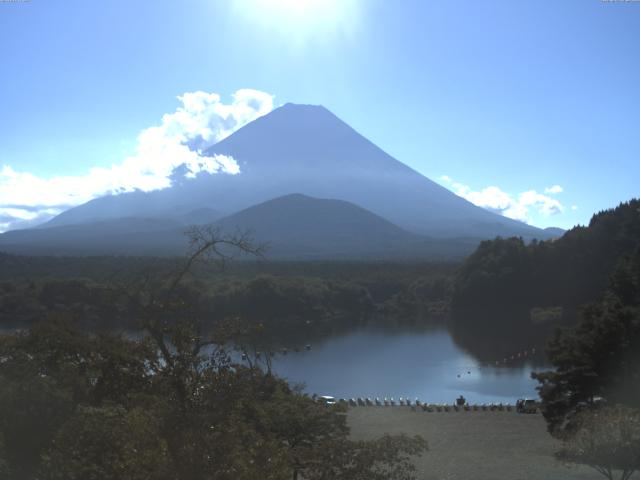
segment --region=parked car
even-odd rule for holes
[[[332,396],[327,396],[326,395],[318,397],[318,401],[327,405],[335,405],[336,403],[336,399]]]
[[[516,403],[516,411],[519,413],[537,413],[538,409],[538,403],[533,399],[518,399]]]

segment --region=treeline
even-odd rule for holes
[[[180,286],[176,293],[194,314],[207,319],[211,324],[233,316],[237,316],[255,323],[286,327],[298,323],[327,321],[331,319],[347,318],[357,322],[372,314],[374,305],[366,289],[352,283],[300,277],[278,277],[262,275],[249,280],[233,279],[208,282],[192,280]],[[152,281],[148,284],[141,280],[132,284],[116,283],[100,283],[84,279],[54,279],[36,281],[4,282],[0,284],[0,322],[4,325],[30,325],[49,316],[62,314],[77,321],[93,330],[102,330],[115,328],[138,329],[140,303],[145,302],[149,289],[156,288],[157,282]]]
[[[408,321],[427,321],[446,310],[450,281],[449,270],[443,269],[409,275],[403,272],[392,274],[387,278],[380,274],[357,276],[335,275],[320,277],[262,274],[254,275],[192,275],[182,284],[177,292],[194,313],[203,318],[211,325],[233,316],[263,325],[268,335],[274,338],[296,332],[309,336],[325,333],[337,328],[345,328],[391,317]],[[118,329],[125,330],[140,329],[139,318],[140,305],[148,300],[148,292],[171,275],[171,268],[148,275],[141,274],[126,281],[98,281],[87,278],[50,278],[22,279],[0,282],[0,326],[7,328],[28,326],[47,318],[62,315],[72,318],[85,328],[95,331]]]
[[[273,336],[291,332],[293,327],[315,334],[371,321],[410,323],[443,321],[448,311],[453,276],[458,264],[445,262],[330,261],[274,262],[246,256],[243,261],[196,263],[189,271],[189,281],[181,286],[185,299],[213,322],[232,313],[270,325]],[[51,315],[68,314],[90,329],[136,329],[136,295],[143,295],[149,284],[171,276],[181,268],[185,258],[104,256],[20,256],[0,253],[0,328],[29,325]]]
[[[587,227],[575,227],[557,240],[526,243],[520,238],[503,238],[482,242],[476,251],[461,265],[452,282],[450,320],[451,330],[455,341],[487,362],[533,347],[542,352],[546,340],[558,326],[575,325],[581,318],[583,305],[599,301],[608,287],[616,283],[624,290],[629,267],[640,255],[640,201],[635,199],[594,215]]]
[[[455,278],[452,299],[452,308],[459,310],[470,309],[528,311],[534,307],[546,307],[561,306],[569,310],[600,298],[607,287],[612,276],[625,267],[631,257],[639,255],[640,249],[640,200],[634,199],[613,209],[601,212],[593,216],[588,226],[574,228],[559,239],[541,242],[534,241],[528,245],[520,238],[503,238],[482,242],[478,248],[463,264]]]
[[[448,275],[455,271],[459,262],[407,261],[273,261],[252,257],[243,257],[232,262],[194,265],[190,272],[193,277],[206,279],[235,277],[247,279],[262,274],[278,276],[302,276],[370,282],[381,286],[385,292],[421,277],[435,275]],[[32,256],[8,254],[0,251],[0,281],[12,281],[18,279],[57,278],[86,278],[101,282],[108,281],[128,281],[145,275],[165,274],[183,263],[184,256],[170,257],[100,256]]]
[[[572,327],[557,330],[547,345],[548,356],[556,370],[533,374],[540,383],[540,395],[544,403],[544,413],[551,433],[562,438],[573,435],[580,427],[579,412],[587,410],[596,410],[617,405],[640,409],[640,256],[636,250],[615,271],[611,278],[609,287],[601,300],[582,307],[580,323]]]

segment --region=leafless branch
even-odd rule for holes
[[[184,264],[173,280],[169,288],[168,294],[171,295],[197,262],[211,260],[219,262],[224,266],[225,262],[235,259],[237,254],[242,254],[262,257],[266,248],[265,244],[256,245],[249,231],[224,234],[218,225],[196,225],[187,229],[185,233],[189,241],[189,253]]]

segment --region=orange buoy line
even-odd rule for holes
[[[498,366],[506,364],[511,361],[515,361],[521,359],[529,358],[535,355],[537,351],[535,347],[530,348],[532,349],[524,350],[521,352],[517,352],[517,353],[503,358],[502,361],[498,360],[495,361],[495,366]]]

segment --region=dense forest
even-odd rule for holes
[[[540,383],[540,395],[545,405],[544,413],[551,433],[561,437],[575,429],[577,425],[572,420],[577,408],[595,407],[607,404],[640,408],[640,257],[635,257],[622,272],[616,274],[617,281],[612,283],[603,300],[584,307],[580,322],[573,327],[557,330],[547,345],[547,353],[556,370],[533,374]]]
[[[261,335],[266,342],[281,343],[294,336],[301,341],[309,341],[313,337],[373,322],[407,323],[444,321],[448,307],[451,279],[457,265],[448,263],[282,262],[242,261],[223,264],[200,263],[193,265],[177,293],[210,326],[224,319],[237,317],[265,327]],[[134,331],[140,328],[139,317],[140,306],[154,289],[181,268],[183,259],[124,257],[25,257],[4,254],[0,256],[0,323],[5,328],[28,326],[47,318],[63,315],[74,319],[80,325],[92,331],[121,330]]]
[[[270,326],[255,321],[275,310],[297,317],[313,306],[295,304],[297,294],[316,292],[312,303],[326,294],[332,306],[343,305],[344,310],[366,308],[367,297],[361,289],[333,289],[320,282],[274,284],[268,277],[226,286],[224,291],[214,288],[210,298],[222,297],[229,304],[219,320],[212,322],[208,310],[199,307],[200,293],[189,274],[194,261],[219,243],[234,241],[223,238],[209,238],[173,274],[137,283],[134,291],[70,280],[38,284],[27,282],[14,301],[31,294],[35,316],[40,308],[41,322],[0,335],[0,479],[19,480],[37,478],[53,480],[170,479],[330,479],[413,479],[415,470],[410,458],[426,451],[426,443],[421,437],[385,436],[373,441],[351,441],[343,406],[331,406],[313,400],[274,375],[268,365],[258,362],[253,333],[268,330]],[[132,336],[112,332],[92,332],[78,324],[92,306],[121,309],[136,319],[141,334]],[[248,352],[247,362],[235,363],[233,352]],[[15,284],[4,284],[6,298]],[[353,307],[353,297],[366,304]],[[241,249],[251,250],[247,244],[236,245]],[[236,310],[246,303],[246,311]]]
[[[527,312],[536,307],[544,308],[561,307],[569,317],[579,305],[599,299],[609,285],[612,275],[624,268],[631,258],[640,254],[640,200],[634,199],[615,208],[595,214],[588,225],[575,227],[558,239],[527,244],[520,238],[503,238],[482,242],[478,248],[463,264],[456,275],[452,297],[452,308],[460,313],[466,310]]]
[[[582,307],[578,324],[556,330],[547,343],[546,353],[553,369],[531,374],[539,383],[538,389],[541,400],[541,408],[550,434],[562,441],[562,448],[555,454],[563,461],[587,465],[609,479],[616,478],[616,470],[620,479],[627,480],[640,468],[640,256],[637,252],[620,262],[610,276],[609,286],[600,300]]]

